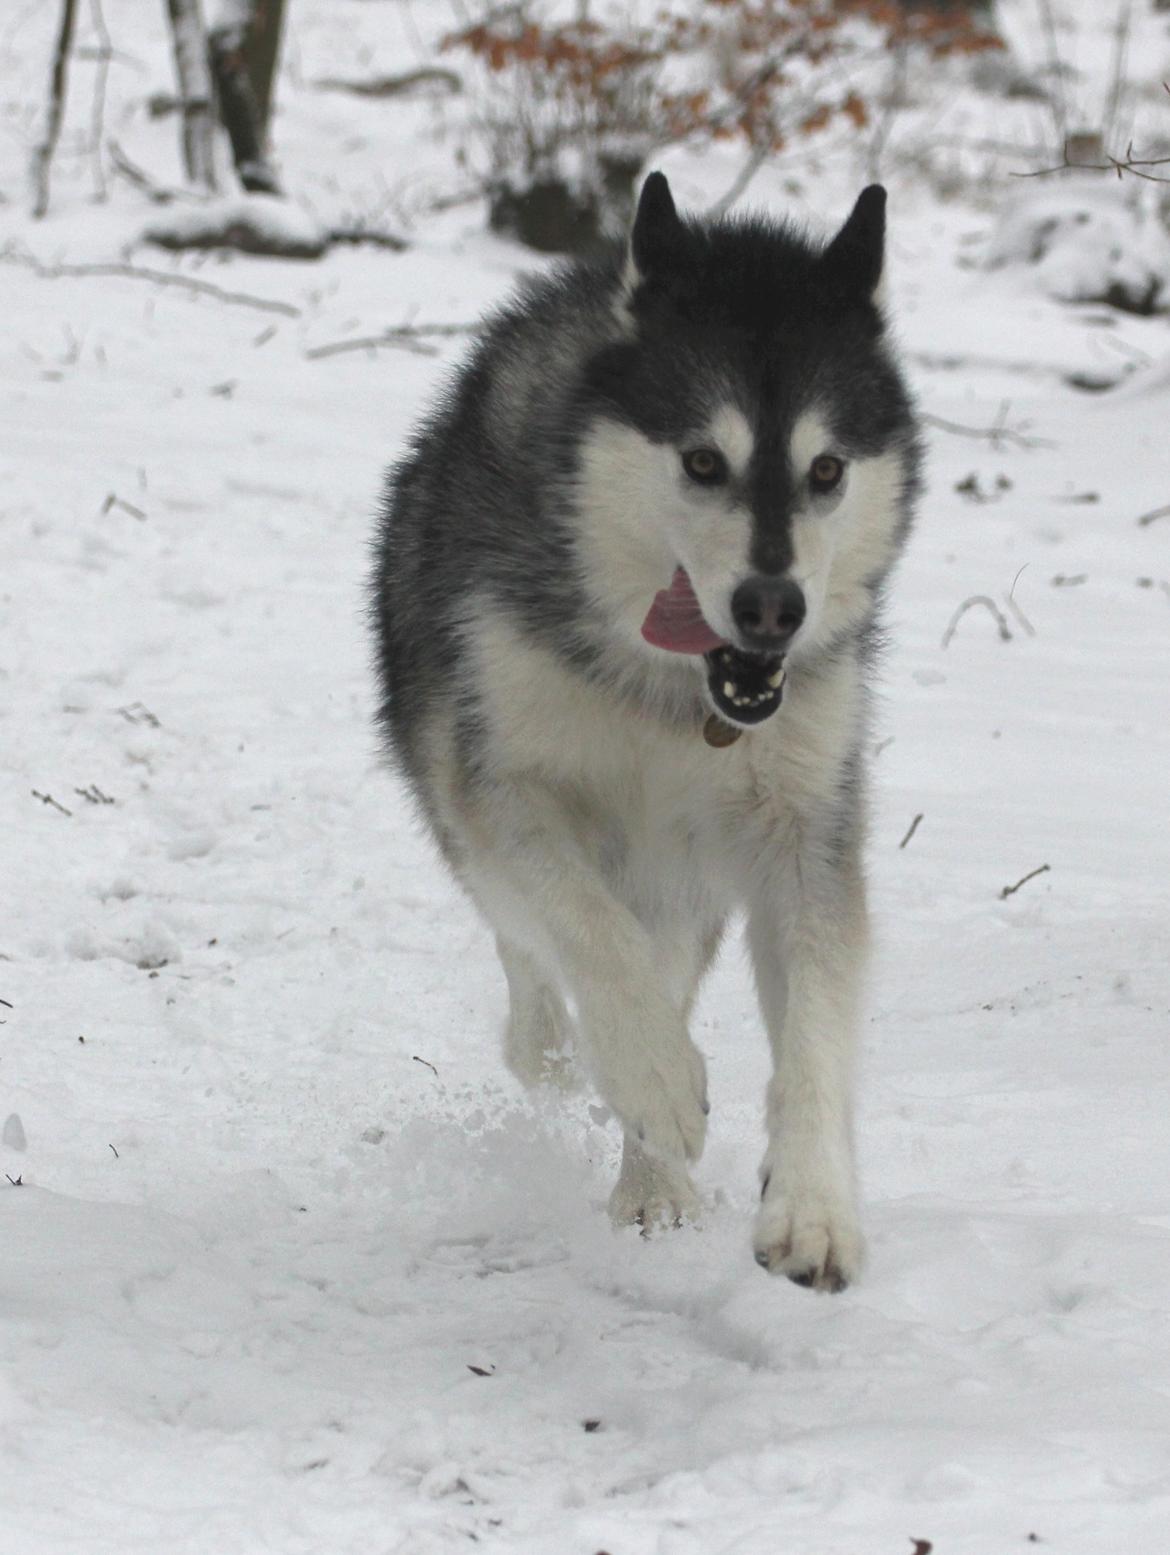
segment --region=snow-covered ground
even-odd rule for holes
[[[893,171],[892,298],[925,411],[952,424],[1024,432],[1003,442],[934,429],[928,500],[894,595],[871,852],[878,939],[860,1130],[871,1259],[864,1283],[831,1300],[764,1277],[748,1249],[767,1055],[739,946],[724,954],[696,1017],[714,1097],[702,1227],[648,1240],[610,1230],[603,1207],[616,1168],[617,1130],[585,1095],[547,1114],[513,1085],[496,1053],[505,995],[488,936],[441,871],[374,751],[361,581],[380,472],[461,345],[312,358],[307,349],[409,320],[465,321],[500,295],[529,256],[486,237],[475,205],[418,222],[405,254],[342,250],[313,265],[133,258],[297,311],[283,314],[135,279],[45,274],[2,263],[0,474],[0,1017],[0,1550],[5,1555],[440,1555],[464,1548],[541,1555],[882,1555],[928,1540],[940,1555],[1162,1550],[1170,1527],[1170,823],[1170,520],[1137,521],[1170,501],[1166,323],[1056,305],[1016,272],[964,268],[994,217]],[[344,0],[348,33],[328,32],[325,0],[294,0],[280,149],[310,201],[414,184],[404,158],[451,159],[423,135],[433,108],[373,106],[309,90],[421,8]],[[19,179],[50,26],[29,11],[0,35],[6,115],[0,223],[43,264],[108,261],[151,210],[123,187],[105,207],[86,204],[88,166],[67,147],[48,220],[28,223]],[[687,160],[665,159],[688,202],[718,194],[735,159]],[[802,197],[831,216],[845,209],[860,175],[832,157]],[[173,132],[130,117],[117,128],[157,168]],[[146,30],[131,46],[165,86],[163,36]],[[1068,379],[1113,377],[1142,361],[1120,390],[1088,395]],[[758,199],[783,209],[790,171],[759,178]],[[130,4],[106,6],[118,39]]]

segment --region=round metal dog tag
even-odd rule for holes
[[[714,748],[724,748],[734,743],[741,737],[743,730],[728,724],[712,712],[703,725],[703,736],[707,744]]]

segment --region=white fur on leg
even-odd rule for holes
[[[678,1166],[701,1153],[706,1131],[706,1080],[704,1060],[690,1040],[681,1010],[662,983],[661,956],[638,917],[615,896],[579,842],[564,796],[538,781],[516,778],[478,794],[475,811],[476,850],[465,859],[466,882],[500,937],[522,947],[542,964],[557,966],[577,1005],[581,1046],[603,1096],[649,1155]]]
[[[648,1156],[636,1142],[627,1135],[624,1140],[620,1175],[609,1199],[608,1212],[615,1225],[639,1225],[646,1234],[656,1227],[675,1226],[685,1220],[695,1222],[699,1215],[699,1201],[685,1169],[673,1169]]]
[[[502,937],[497,937],[497,950],[508,982],[510,1005],[504,1040],[505,1061],[513,1074],[527,1087],[551,1085],[563,1090],[574,1089],[574,1077],[569,1050],[570,1018],[562,997],[543,976],[530,956]]]
[[[864,1256],[857,1210],[852,1135],[853,1063],[861,979],[865,961],[865,917],[862,882],[854,866],[842,868],[806,860],[791,886],[795,896],[781,908],[773,903],[758,903],[752,912],[749,935],[761,1002],[773,1047],[775,1070],[767,1095],[768,1147],[761,1167],[762,1199],[753,1237],[756,1260],[766,1269],[818,1290],[839,1291],[858,1277]]]
[[[690,1039],[682,1016],[659,990],[644,983],[614,983],[583,988],[578,995],[583,1031],[596,1067],[599,1089],[645,1152],[678,1169],[683,1161],[699,1158],[705,1141],[708,1103],[704,1060]]]

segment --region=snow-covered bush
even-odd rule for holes
[[[1030,185],[1001,218],[986,255],[987,267],[1033,266],[1037,282],[1048,295],[1068,302],[1103,302],[1130,312],[1146,314],[1170,309],[1170,236],[1146,190],[1090,172],[1060,174],[1051,182]]]
[[[581,248],[626,219],[636,176],[654,146],[738,139],[761,158],[841,121],[861,130],[871,115],[866,93],[855,72],[890,48],[912,49],[922,57],[999,47],[998,39],[965,9],[931,3],[906,8],[883,0],[697,0],[607,6],[597,16],[581,7],[571,19],[551,0],[510,8],[448,37],[446,48],[470,52],[477,63],[475,135],[494,225],[542,249]]]

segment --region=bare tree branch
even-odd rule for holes
[[[1115,172],[1119,178],[1128,173],[1151,182],[1160,183],[1170,182],[1170,177],[1145,171],[1145,169],[1170,166],[1170,157],[1152,158],[1138,158],[1134,156],[1132,142],[1128,145],[1125,158],[1118,158],[1108,153],[1104,153],[1105,160],[1098,162],[1071,161],[1066,154],[1063,160],[1054,166],[1020,172],[1013,172],[1011,176],[1022,178],[1030,178],[1051,176],[1067,169],[1106,172]]]
[[[142,192],[154,203],[163,205],[172,203],[185,195],[189,199],[195,198],[194,192],[174,190],[159,184],[147,172],[132,161],[118,141],[110,137],[107,145],[113,170]]]

